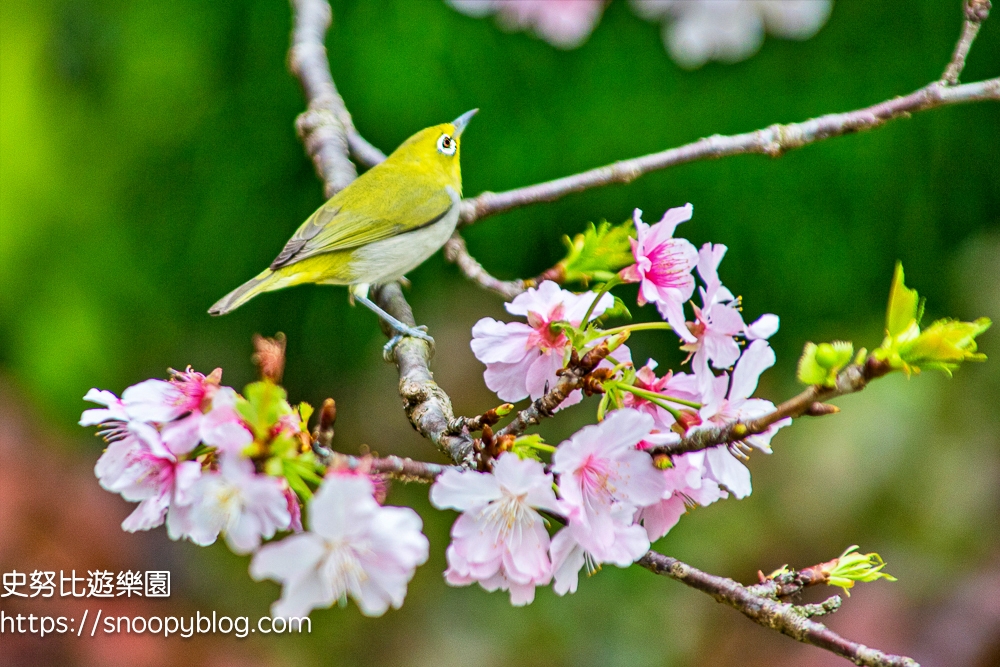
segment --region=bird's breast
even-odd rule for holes
[[[421,264],[442,247],[455,230],[459,215],[459,200],[452,196],[453,204],[446,214],[439,220],[430,225],[386,239],[374,242],[356,250],[352,255],[350,269],[356,283],[384,284],[398,279]]]

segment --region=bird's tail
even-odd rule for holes
[[[215,303],[208,311],[210,315],[223,315],[237,308],[258,294],[279,288],[279,277],[273,270],[265,269],[262,273],[237,288]]]

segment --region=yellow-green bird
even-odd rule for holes
[[[462,190],[460,164],[460,137],[477,109],[462,115],[454,121],[424,129],[409,138],[381,163],[372,168],[330,199],[303,223],[268,268],[218,301],[208,312],[214,316],[230,312],[258,294],[304,283],[348,285],[353,298],[374,311],[401,334],[431,340],[423,331],[399,322],[367,298],[370,286],[384,284],[400,279],[442,247],[457,226]]]

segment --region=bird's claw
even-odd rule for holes
[[[402,331],[391,338],[383,347],[383,358],[391,364],[394,360],[394,352],[396,347],[403,338],[408,337],[413,337],[423,340],[428,343],[432,356],[435,349],[435,340],[427,333],[427,327],[422,325],[414,327],[407,327]]]

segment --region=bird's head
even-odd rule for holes
[[[463,114],[453,121],[423,129],[412,136],[401,144],[389,159],[400,162],[408,162],[417,165],[422,171],[445,178],[460,194],[461,190],[460,147],[461,136],[473,116],[477,113],[479,109],[473,109]]]

